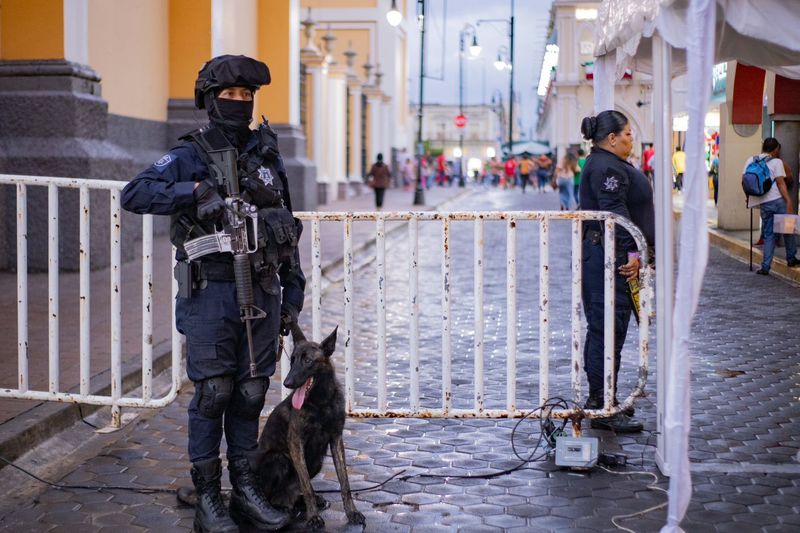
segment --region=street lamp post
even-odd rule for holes
[[[413,205],[425,205],[424,192],[422,184],[422,159],[424,155],[422,138],[423,114],[424,80],[424,43],[425,21],[425,0],[417,0],[418,18],[420,29],[420,59],[419,82],[418,120],[417,143],[417,176],[414,196]]]
[[[472,57],[477,57],[480,53],[481,49],[477,42],[477,32],[475,27],[470,24],[466,24],[459,34],[460,42],[459,65],[459,117],[464,117],[463,100],[463,65],[466,39],[471,33],[472,37],[472,42],[470,46],[470,53]],[[459,129],[459,187],[465,186],[464,167],[464,148],[463,144],[464,138],[464,126],[460,124]]]
[[[482,19],[477,22],[478,26],[482,22],[505,22],[509,28],[509,38],[510,42],[509,51],[509,62],[508,67],[510,71],[509,92],[509,109],[508,132],[508,149],[509,153],[513,153],[513,117],[514,95],[514,39],[515,17],[515,0],[511,0],[511,15],[510,19]]]

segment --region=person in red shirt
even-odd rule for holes
[[[509,188],[513,188],[515,185],[515,177],[517,166],[517,162],[516,157],[512,155],[506,161],[504,166],[505,182]]]
[[[441,186],[445,184],[446,176],[446,160],[444,154],[440,153],[437,157],[437,174],[436,179],[437,185]]]
[[[653,167],[654,159],[655,152],[652,144],[648,144],[642,154],[642,170],[643,172],[650,182],[652,187],[653,183],[654,168]]]

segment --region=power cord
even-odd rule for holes
[[[510,468],[488,474],[474,475],[419,474],[405,476],[399,479],[405,481],[414,478],[438,478],[461,479],[490,479],[502,476],[521,469],[531,463],[536,462],[550,455],[555,447],[555,439],[566,434],[564,430],[569,419],[562,419],[559,427],[551,421],[550,415],[553,409],[558,407],[568,409],[570,403],[575,404],[579,410],[582,409],[579,405],[559,397],[553,397],[540,406],[527,413],[517,421],[512,429],[511,440],[512,449],[515,455],[521,462]],[[527,457],[520,455],[515,442],[518,429],[523,422],[539,411],[544,415],[539,418],[539,436],[533,449]],[[549,447],[537,456],[537,452],[542,445],[543,440]]]
[[[653,511],[666,507],[669,502],[664,502],[662,503],[634,513],[619,515],[615,515],[611,517],[612,524],[619,529],[631,533],[636,533],[636,532],[617,523],[617,520],[622,520],[640,516]],[[652,476],[653,482],[646,486],[648,489],[662,492],[666,494],[668,491],[655,485],[659,482],[658,476],[651,472],[642,471],[622,472],[613,471],[603,466],[599,466],[602,470],[615,475],[645,475]]]

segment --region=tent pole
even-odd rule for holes
[[[656,164],[654,181],[656,225],[656,298],[657,420],[657,445],[655,457],[659,468],[664,475],[670,475],[670,466],[667,461],[667,440],[664,430],[664,423],[666,400],[666,375],[671,355],[671,345],[673,329],[672,320],[674,304],[674,249],[671,164],[672,141],[671,137],[672,123],[671,98],[671,47],[657,32],[652,36],[653,64],[653,106],[655,129],[655,154]]]

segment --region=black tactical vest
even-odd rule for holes
[[[272,278],[280,265],[284,264],[293,269],[296,265],[296,246],[303,228],[301,222],[292,216],[287,178],[282,165],[277,147],[277,136],[265,121],[254,132],[259,142],[249,150],[236,156],[239,182],[246,177],[258,181],[275,193],[276,201],[270,205],[258,206],[258,252],[249,255],[258,278]],[[192,143],[208,167],[212,178],[219,174],[217,165],[208,151],[221,150],[233,148],[223,133],[215,127],[206,127],[187,134],[180,139]],[[171,240],[185,258],[183,244],[186,240],[215,231],[212,222],[197,220],[193,208],[189,211],[172,217]],[[228,262],[232,260],[230,254],[215,254],[204,255],[203,260]],[[249,203],[253,201],[240,185],[243,199]],[[223,185],[219,184],[218,192],[224,199],[227,194]]]

